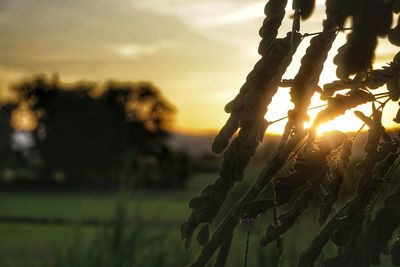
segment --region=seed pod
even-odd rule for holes
[[[190,236],[191,237],[187,237],[184,241],[184,247],[185,249],[189,249],[191,242],[192,237]]]
[[[350,16],[354,16],[358,11],[360,7],[359,6],[359,1],[352,1],[332,0],[327,0],[326,3],[326,11],[327,15],[331,18],[334,23],[334,26],[336,26],[339,28],[343,28],[346,19]]]
[[[392,62],[389,63],[389,66],[385,66],[381,69],[372,71],[368,75],[365,80],[364,85],[371,89],[375,89],[384,85],[385,83],[391,100],[395,101],[399,100],[400,96],[400,52],[394,58]]]
[[[326,167],[328,155],[340,145],[347,136],[343,133],[336,131],[324,134],[324,135],[316,141],[316,145],[312,151],[300,154],[298,158],[297,158],[293,167],[293,171],[288,175],[277,178],[273,181],[275,200],[278,205],[286,204],[291,198],[296,190],[306,185],[308,181],[317,179],[316,176]]]
[[[329,153],[330,152],[326,153],[325,151],[316,150],[309,153],[305,153],[300,155],[296,160],[293,170],[289,175],[280,177],[275,179],[273,183],[274,188],[275,200],[279,205],[286,204],[291,198],[296,190],[307,184],[307,181],[313,178],[321,169],[325,167],[326,163],[326,158]]]
[[[367,76],[364,84],[370,89],[376,89],[384,85],[388,80],[392,78],[392,75],[387,74],[384,70],[375,70],[370,73]]]
[[[329,83],[323,85],[324,98],[333,96],[335,92],[346,89],[352,89],[354,86],[354,82],[351,80],[339,80]]]
[[[337,229],[332,233],[331,237],[331,241],[336,245],[340,247],[345,247],[350,245],[357,237],[360,233],[362,229],[364,214],[362,212],[350,214],[350,211],[346,211],[344,215],[336,219]]]
[[[276,226],[270,225],[268,226],[266,234],[263,237],[260,242],[260,246],[264,247],[268,245],[276,240],[280,238],[280,236],[286,232],[291,228],[292,228],[293,224],[283,224]]]
[[[362,90],[352,90],[346,95],[337,94],[336,96],[328,99],[328,106],[323,110],[318,113],[314,121],[313,126],[315,127],[338,116],[344,114],[348,110],[362,104],[375,100],[374,96],[367,92]]]
[[[371,160],[376,156],[379,142],[382,132],[381,113],[375,109],[373,115],[373,126],[369,130],[369,138],[367,142],[369,149],[365,158],[367,158],[369,163],[368,168],[365,168],[362,178],[369,182],[361,186],[360,184],[356,196],[345,204],[325,225],[317,236],[316,235],[308,248],[301,253],[298,267],[312,267],[316,259],[325,245],[335,233],[335,242],[342,244],[350,244],[361,231],[360,220],[365,209],[376,192],[381,182],[382,173],[376,174],[377,179],[369,179],[374,175],[373,170],[377,162]],[[350,260],[347,253],[344,258],[339,259],[339,258],[332,259],[328,266],[352,266],[354,265],[335,264],[343,260]],[[346,236],[350,231],[353,235],[351,236]],[[380,171],[388,171],[388,169],[380,169]],[[375,144],[375,148],[371,146]]]
[[[217,214],[225,199],[227,194],[234,184],[234,183],[243,180],[244,170],[254,154],[257,147],[262,140],[268,125],[264,118],[268,106],[277,91],[279,83],[287,67],[290,63],[292,58],[292,38],[290,33],[288,36],[284,38],[275,40],[273,47],[267,57],[261,59],[264,61],[256,68],[255,72],[259,78],[258,82],[251,89],[247,87],[246,96],[242,90],[236,99],[240,98],[244,98],[242,109],[239,114],[240,118],[240,128],[239,135],[230,144],[228,148],[223,155],[223,161],[220,170],[220,178],[207,190],[207,194],[203,194],[198,198],[196,198],[194,208],[189,218],[182,228],[182,239],[190,238],[197,227],[201,223],[211,224]],[[236,126],[236,120],[231,128],[230,121],[218,135],[213,146],[217,153],[222,150],[233,130]],[[295,34],[295,49],[300,42],[301,34]],[[234,107],[231,118],[235,118],[238,107]]]
[[[338,160],[337,160],[335,168],[331,176],[329,187],[327,194],[323,198],[323,200],[320,209],[320,214],[319,221],[320,225],[324,224],[327,218],[332,211],[333,210],[333,206],[336,201],[338,197],[338,194],[342,184],[345,179],[348,166],[350,159],[352,147],[352,141],[348,139],[343,142],[342,151]]]
[[[392,264],[397,266],[400,265],[400,240],[399,235],[393,243],[391,247],[390,253],[391,257],[391,260]]]
[[[319,77],[322,71],[325,60],[336,36],[335,32],[327,31],[329,32],[324,32],[312,38],[310,45],[307,49],[305,55],[301,61],[301,66],[293,81],[293,85],[290,92],[291,100],[294,104],[295,108],[289,112],[289,124],[297,131],[302,131],[303,129],[304,122],[309,120],[307,109],[311,103],[311,99],[315,92],[314,88],[318,85]]]
[[[213,184],[206,187],[201,192],[200,196],[196,197],[189,202],[189,206],[192,208],[192,212],[187,222],[184,223],[181,227],[181,233],[184,240],[191,240],[193,232],[200,223],[206,223],[210,224],[214,218],[213,214],[217,213],[219,208],[218,204],[223,201],[228,191],[233,185],[233,180],[224,180],[219,178]],[[190,241],[186,242],[190,245]]]
[[[381,123],[382,112],[376,110],[373,104],[373,120],[369,119],[364,114],[364,122],[369,126],[367,141],[364,147],[364,150],[366,153],[364,157],[360,163],[358,163],[358,167],[363,173],[359,180],[358,189],[357,187],[357,192],[361,192],[365,190],[364,186],[369,184],[373,169],[377,163],[377,159],[379,155],[378,150],[379,145],[382,134],[385,131]]]
[[[393,12],[397,13],[400,12],[400,0],[394,0],[393,6],[392,8]]]
[[[212,151],[217,154],[218,154],[222,153],[224,149],[228,146],[230,138],[234,135],[239,128],[239,117],[237,113],[232,113],[226,123],[223,127],[218,135],[216,136],[212,145]]]
[[[266,4],[264,12],[266,16],[264,20],[263,25],[259,30],[259,34],[262,38],[261,42],[259,46],[259,55],[267,55],[270,49],[273,42],[277,36],[279,27],[280,27],[283,19],[285,15],[285,8],[287,4],[287,0],[271,0]]]
[[[243,207],[241,219],[254,219],[267,210],[273,207],[274,207],[274,200],[270,199],[259,199],[261,200],[256,200],[250,203]]]
[[[294,0],[293,3],[293,9],[295,10],[299,10],[301,18],[304,20],[310,17],[314,9],[315,5],[315,0]]]
[[[349,34],[348,40],[346,44],[338,49],[338,54],[335,56],[334,61],[335,65],[337,65],[337,69],[336,74],[338,78],[343,79],[347,79],[349,76],[358,72],[366,71],[368,69],[372,67],[372,61],[374,57],[374,52],[377,45],[377,40],[376,36],[366,33],[366,29],[365,32],[358,34],[363,37],[357,37],[356,33]]]
[[[400,46],[400,19],[399,17],[396,27],[390,30],[388,34],[388,40],[393,44],[397,46]]]
[[[198,196],[200,197],[196,197],[191,200],[190,200],[189,204],[189,208],[194,209],[204,209],[206,206],[206,200],[205,202],[206,197]]]
[[[397,112],[396,116],[393,120],[395,121],[393,122],[400,123],[400,107]],[[400,106],[400,103],[399,104]]]
[[[281,78],[291,61],[292,49],[291,42],[292,38],[290,33],[286,38],[277,39],[271,49],[271,53],[262,57],[248,76],[246,82],[241,88],[239,93],[233,101],[229,102],[225,108],[231,115],[225,125],[220,131],[216,137],[212,148],[215,153],[220,153],[225,149],[228,144],[230,139],[240,126],[240,128],[254,128],[250,132],[246,131],[246,135],[252,134],[251,138],[256,138],[260,139],[264,134],[265,129],[268,125],[263,116],[266,112],[266,108],[271,101],[273,96],[276,92],[279,84],[276,80],[276,76]],[[301,35],[296,33],[294,38],[295,42],[294,49],[299,45],[301,39]]]
[[[348,224],[339,224],[341,229],[340,232],[347,242],[345,246],[343,255],[335,266],[364,266],[359,264],[364,261],[376,265],[380,264],[379,255],[387,249],[387,244],[396,228],[400,226],[400,217],[393,214],[399,214],[397,210],[400,195],[390,197],[385,200],[384,207],[376,213],[375,219],[367,224],[364,221],[364,228],[367,228],[361,232],[363,216],[369,214],[364,214],[365,210],[371,210],[379,194],[379,190],[390,178],[391,172],[395,162],[399,155],[399,145],[394,143],[397,149],[395,153],[388,154],[383,160],[379,161],[373,171],[373,176],[366,185],[362,186],[362,190],[358,190],[358,194],[349,204],[348,211],[345,213],[347,218],[353,217],[358,220],[358,224],[352,227]]]
[[[309,160],[296,165],[294,175],[281,181],[286,181],[286,190],[282,199],[282,193],[280,197],[277,190],[283,190],[276,187],[281,183],[275,184],[275,189],[276,200],[278,204],[286,204],[297,188],[302,188],[301,194],[295,200],[292,206],[279,217],[280,225],[276,226],[269,226],[266,233],[261,242],[261,246],[265,246],[276,240],[287,231],[291,228],[294,223],[298,218],[307,208],[310,202],[314,197],[320,186],[321,182],[327,171],[329,169],[327,160],[327,156],[341,144],[346,137],[346,135],[340,132],[334,132],[323,135],[320,139],[316,141],[316,146],[315,150],[310,152],[311,157],[304,156],[303,159]]]
[[[208,243],[209,237],[209,226],[210,225],[206,224],[200,230],[197,235],[197,237],[196,239],[200,245],[204,246]]]
[[[360,1],[359,11],[355,17],[353,17],[353,32],[348,35],[347,43],[338,50],[338,54],[334,59],[334,63],[338,66],[336,74],[341,79],[347,79],[350,75],[366,71],[371,68],[374,57],[374,52],[377,45],[377,37],[386,35],[390,29],[392,21],[392,7],[390,1],[370,0],[372,1]]]
[[[291,228],[295,222],[299,217],[307,208],[309,203],[315,194],[316,189],[318,189],[319,183],[321,181],[310,181],[305,187],[302,192],[300,196],[295,200],[293,205],[285,212],[281,214],[279,218],[280,224],[276,226],[270,225],[268,228],[266,233],[262,239],[260,243],[261,246],[266,246],[279,238]],[[327,170],[321,170],[322,171],[318,175],[321,180]]]
[[[388,246],[389,241],[393,235],[394,231],[400,226],[400,193],[398,189],[395,193],[387,197],[384,202],[384,206],[377,211],[375,218],[368,226],[365,230],[365,232],[361,235],[359,243],[360,249],[364,252],[364,256],[369,259],[373,264],[378,265],[380,262],[380,254],[386,251]]]
[[[389,95],[390,99],[394,101],[398,101],[400,98],[400,77],[399,77],[391,79],[387,83],[387,90],[389,91]]]

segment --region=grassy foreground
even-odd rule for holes
[[[89,267],[130,266],[125,264],[130,263],[134,266],[145,267],[159,266],[164,267],[177,267],[187,265],[200,249],[195,243],[189,251],[184,250],[180,238],[179,227],[188,214],[187,201],[207,182],[215,175],[203,175],[195,178],[187,191],[181,192],[138,192],[131,195],[125,203],[127,218],[131,221],[141,221],[138,225],[128,226],[119,233],[120,229],[107,229],[102,227],[56,226],[52,225],[0,224],[0,267],[40,266],[65,267]],[[15,216],[59,217],[72,218],[77,220],[92,217],[103,219],[112,218],[117,202],[116,194],[92,193],[72,193],[56,194],[12,193],[0,195],[0,215]],[[266,218],[260,218],[252,228],[250,238],[250,247],[248,257],[248,266],[278,266],[277,248],[273,245],[267,248],[259,248],[258,243],[267,226],[271,221],[267,213]],[[318,230],[317,226],[310,222],[297,225],[285,238],[284,243],[285,250],[281,266],[296,266],[297,257],[299,252],[306,247],[312,237]],[[244,254],[248,225],[241,225],[237,231],[227,266],[234,267],[244,266]],[[108,254],[122,258],[124,262],[119,265],[106,259]],[[334,251],[329,246],[324,253],[325,257],[333,255]],[[116,237],[122,237],[123,241],[119,241],[114,245]],[[383,263],[381,266],[390,266]]]

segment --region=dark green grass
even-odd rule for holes
[[[90,240],[99,228],[91,227],[80,227],[77,225],[63,226],[18,224],[17,225],[0,223],[0,267],[17,266],[51,266],[55,250],[66,247],[74,241],[77,231],[85,239]],[[0,198],[0,216],[52,217],[68,218],[78,221],[87,218],[110,219],[114,212],[118,195],[113,193],[30,193],[1,193]],[[213,174],[202,174],[194,177],[188,186],[188,190],[183,191],[149,192],[136,192],[130,195],[125,205],[130,217],[139,219],[145,223],[150,223],[148,228],[149,232],[154,232],[163,225],[167,225],[172,235],[172,239],[179,241],[179,226],[184,220],[190,211],[187,206],[187,202],[204,184],[215,178]]]
[[[200,249],[196,244],[188,251],[184,250],[180,239],[179,226],[185,219],[190,211],[187,206],[188,200],[194,196],[206,183],[215,178],[215,174],[206,174],[194,177],[188,189],[183,192],[136,192],[130,195],[124,203],[128,216],[132,220],[138,219],[142,222],[132,252],[135,256],[135,266],[144,267],[160,266],[165,267],[176,267],[183,266],[189,262]],[[90,267],[87,258],[88,253],[99,248],[95,240],[103,236],[104,227],[80,227],[76,225],[67,226],[37,225],[21,224],[17,225],[7,224],[0,224],[0,267],[50,266],[61,267],[74,265],[73,267]],[[15,216],[50,217],[60,217],[78,220],[88,218],[110,219],[115,211],[118,195],[109,193],[70,193],[58,194],[12,193],[4,194],[0,195],[0,215]],[[301,217],[302,222],[296,225],[287,235],[284,239],[284,252],[282,266],[296,266],[298,253],[308,245],[311,239],[318,232],[318,227],[314,222],[312,213]],[[249,254],[249,267],[258,266],[277,266],[277,250],[274,244],[267,248],[259,248],[258,243],[268,224],[272,222],[268,213],[266,216],[258,219],[256,224],[252,227]],[[243,266],[247,226],[241,224],[235,233],[234,242],[227,266],[232,267]],[[335,253],[333,246],[328,244],[323,255],[327,257]],[[71,263],[72,258],[81,262]],[[392,266],[387,263],[380,266]]]

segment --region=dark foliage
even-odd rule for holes
[[[35,141],[35,146],[29,149],[36,151],[41,162],[37,172],[38,179],[32,180],[33,186],[50,186],[98,188],[115,188],[122,184],[133,186],[137,188],[178,188],[184,186],[187,175],[187,168],[188,158],[184,153],[174,151],[167,146],[168,130],[175,109],[161,95],[157,88],[147,83],[129,83],[107,82],[99,95],[99,87],[93,83],[81,83],[70,85],[64,85],[55,78],[51,81],[43,77],[38,77],[32,80],[28,80],[15,85],[14,89],[20,97],[20,105],[27,103],[36,116],[37,127],[33,129],[32,134]],[[53,177],[58,174],[63,175],[58,180]],[[11,138],[12,130],[7,134]]]
[[[389,37],[394,44],[398,28],[390,30],[393,12],[399,12],[399,1],[370,0],[354,0],[350,1],[326,0],[326,18],[323,22],[323,32],[315,34],[301,62],[301,66],[293,81],[281,79],[299,42],[310,34],[300,34],[300,19],[307,19],[312,13],[314,1],[301,0],[293,2],[292,30],[285,39],[275,38],[283,17],[285,0],[280,3],[270,0],[266,7],[266,18],[260,34],[263,38],[259,50],[262,57],[247,78],[246,82],[234,100],[228,103],[225,109],[231,116],[216,138],[213,147],[215,153],[225,152],[219,178],[189,203],[192,213],[181,229],[185,244],[189,245],[193,234],[200,224],[204,224],[196,237],[203,248],[190,267],[206,266],[215,253],[219,250],[217,266],[224,266],[235,229],[241,222],[250,222],[269,209],[273,209],[275,216],[261,241],[263,247],[277,240],[277,247],[282,248],[281,235],[285,234],[311,205],[320,207],[319,222],[323,227],[300,256],[298,266],[312,267],[325,246],[330,240],[338,249],[338,256],[320,260],[323,266],[369,266],[379,263],[380,255],[388,251],[388,244],[400,227],[397,217],[392,220],[387,217],[392,213],[397,213],[398,191],[388,197],[385,188],[390,182],[399,164],[399,140],[388,134],[382,123],[382,112],[388,100],[399,101],[399,54],[389,65],[374,71],[372,67],[378,37]],[[288,112],[288,121],[280,143],[267,160],[261,172],[223,218],[222,222],[209,234],[212,224],[234,183],[242,181],[244,171],[270,122],[266,121],[264,117],[278,84],[285,87],[291,87],[291,97],[295,107]],[[370,117],[360,112],[354,112],[365,125],[357,132],[349,136],[337,131],[321,137],[317,135],[317,127],[343,114],[347,111],[370,102],[372,113]],[[352,18],[351,32],[335,58],[338,80],[324,86],[322,90],[318,83],[328,53],[336,36],[343,28],[347,18]],[[357,164],[358,173],[349,172],[349,163],[352,159],[352,146],[359,133],[365,127],[369,128],[364,156]],[[304,129],[311,98],[316,92],[321,94],[321,99],[327,100],[327,105],[319,112],[310,129]],[[345,180],[359,183],[353,196],[340,207],[339,194]],[[392,262],[398,264],[399,242],[397,238],[391,246]],[[385,93],[374,94],[370,91],[386,85]],[[386,197],[384,206],[379,209],[376,204],[382,196]],[[280,172],[289,164],[293,166],[283,176]],[[229,143],[231,137],[240,129],[238,136]],[[277,210],[279,206],[286,207],[280,215]],[[266,191],[273,191],[272,198],[267,197]],[[342,94],[335,93],[341,90],[348,90]],[[398,113],[394,121],[400,121]]]

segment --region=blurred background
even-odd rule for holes
[[[180,0],[92,0],[88,1],[72,0],[0,0],[0,267],[16,266],[185,266],[193,257],[197,247],[185,252],[180,239],[179,227],[189,213],[187,202],[207,184],[217,178],[221,157],[211,153],[210,147],[215,134],[227,118],[222,106],[236,95],[247,74],[257,60],[258,30],[262,23],[265,1],[251,0],[184,1]],[[229,197],[227,206],[237,199],[277,145],[285,120],[271,126],[250,167],[243,185],[238,185]],[[260,250],[254,237],[249,262],[250,266],[277,266],[276,247]],[[270,121],[286,116],[287,110],[292,107],[288,90],[282,88],[275,97],[267,115]],[[350,113],[322,126],[320,132],[333,129],[355,131],[363,124]],[[297,257],[296,252],[307,244],[309,239],[306,233],[303,238],[288,238],[285,259],[287,266],[294,266]],[[228,266],[243,266],[245,230],[244,225],[236,237],[235,246]],[[302,26],[305,32],[319,32],[324,14],[321,0],[314,15]],[[375,63],[377,67],[389,62],[395,51],[384,41],[380,41]],[[308,42],[304,41],[284,77],[291,78],[296,73]],[[334,81],[333,52],[325,67],[320,83]],[[385,110],[384,123],[387,128],[393,127],[392,118],[398,107],[392,103]],[[355,146],[356,154],[362,152],[363,133]],[[288,19],[280,35],[284,36],[291,27]],[[297,228],[305,233],[314,225],[310,223]],[[346,38],[342,34],[334,45],[337,49]],[[321,101],[315,97],[312,105],[321,105]],[[354,186],[350,181],[346,187],[350,192]],[[255,231],[265,231],[262,224]]]

